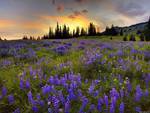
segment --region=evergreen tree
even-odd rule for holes
[[[115,28],[113,24],[111,28],[110,31],[111,29],[111,34],[110,35],[114,36],[118,35],[118,33]]]
[[[134,35],[132,35],[134,34],[130,35],[130,39],[128,40],[132,41],[136,41],[136,39]]]
[[[34,37],[30,36],[30,40],[33,40],[33,38]]]
[[[72,32],[73,39],[75,36],[75,29],[73,29],[73,34]]]
[[[96,34],[96,28],[94,24],[92,23],[90,23],[88,30],[88,35],[91,36],[95,36]]]
[[[23,36],[22,40],[23,39],[24,40],[28,40],[28,37],[27,36]]]
[[[118,33],[113,24],[111,28],[107,27],[106,28],[105,33],[104,31],[104,35],[113,36],[119,35],[118,34]]]
[[[62,27],[59,27],[58,21],[57,24],[55,31],[55,37],[56,39],[60,39],[61,37],[61,29],[60,28]]]
[[[110,29],[107,25],[104,33],[104,35],[109,35],[110,33]]]
[[[80,35],[80,28],[78,26],[76,29],[75,37],[79,37]]]
[[[44,39],[49,39],[49,36],[47,35],[45,35],[41,38]]]
[[[123,29],[121,29],[120,34],[120,36],[123,36]]]
[[[71,38],[70,29],[71,28],[67,27],[67,37],[65,38]]]
[[[128,38],[127,37],[129,36],[125,35],[123,39],[123,41],[128,41]]]
[[[54,34],[52,29],[53,28],[49,27],[49,33],[48,37],[49,39],[53,39],[54,38]]]
[[[150,41],[150,17],[149,20],[145,30],[144,31],[145,39],[146,41]]]
[[[64,39],[70,38],[70,36],[69,29],[70,31],[69,27],[68,27],[65,25],[64,24],[62,34]]]
[[[81,30],[81,36],[86,36],[87,35],[85,29],[83,27]]]
[[[37,40],[41,40],[40,35],[39,37],[38,35]]]

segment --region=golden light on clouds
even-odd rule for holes
[[[90,22],[92,22],[97,25],[97,22],[93,20],[88,19],[88,18],[83,15],[73,16],[69,15],[71,16],[42,16],[42,18],[49,22],[49,26],[53,27],[54,29],[56,26],[57,21],[60,25],[61,25],[65,24],[70,27],[71,32],[74,28],[75,30],[77,26],[78,27],[83,28],[81,27],[86,28],[87,28]]]
[[[13,27],[15,24],[12,20],[8,20],[0,19],[0,28],[4,29],[3,28]]]

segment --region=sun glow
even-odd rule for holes
[[[65,25],[69,26],[71,32],[72,31],[75,29],[77,28],[75,27],[86,28],[87,28],[90,22],[94,22],[92,23],[97,24],[97,22],[89,19],[87,17],[80,15],[75,17],[67,16],[42,16],[42,18],[43,18],[48,21],[49,21],[49,23],[50,27],[55,28],[56,26],[57,21],[60,25],[62,25],[67,24]]]

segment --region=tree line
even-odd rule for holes
[[[93,36],[97,34],[96,27],[93,23],[90,23],[88,29],[77,27],[72,32],[70,29],[67,25],[64,24],[63,26],[60,26],[58,22],[57,25],[55,29],[55,31],[50,27],[49,29],[49,33],[48,34],[43,36],[42,39],[61,39],[76,38],[82,36]]]
[[[96,31],[96,26],[92,23],[89,24],[88,29],[77,27],[71,31],[69,27],[70,26],[68,26],[64,24],[63,26],[59,25],[58,21],[57,24],[57,25],[55,29],[52,29],[52,27],[49,27],[49,33],[41,37],[38,37],[37,40],[44,39],[66,39],[73,38],[77,38],[81,36],[94,36],[98,34],[97,29]],[[29,40],[27,39],[34,40],[35,38],[31,36],[29,37],[25,36],[24,35],[23,40]]]
[[[36,38],[32,36],[29,37],[25,36],[21,39],[26,40],[33,40],[50,39],[62,39],[77,38],[83,36],[100,36],[104,35],[109,36],[116,36],[118,35],[123,36],[123,40],[126,41],[136,41],[135,35],[133,34],[132,33],[129,37],[127,34],[125,34],[122,28],[120,30],[119,27],[114,27],[114,25],[113,25],[109,28],[110,27],[106,27],[105,31],[100,33],[100,32],[97,31],[96,26],[92,23],[90,23],[87,29],[78,27],[75,27],[77,28],[71,31],[69,27],[68,26],[64,24],[63,26],[59,25],[59,23],[57,23],[57,25],[55,29],[52,29],[52,27],[49,28],[49,33],[41,37],[38,37]],[[150,41],[150,17],[148,23],[143,31],[137,31],[137,35],[138,35],[141,41]],[[0,41],[2,41],[2,38],[0,38]],[[111,38],[112,40],[112,37]]]

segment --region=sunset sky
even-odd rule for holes
[[[71,29],[75,28],[76,26],[83,27],[87,27],[88,23],[93,22],[102,32],[106,26],[110,26],[112,24],[120,26],[126,26],[137,23],[147,21],[149,17],[150,9],[150,0],[0,0],[0,37],[8,39],[17,39],[22,38],[23,35],[34,35],[35,37],[39,35],[40,36],[48,32],[49,25],[50,26],[54,28],[57,22],[61,24],[66,24],[71,27]]]

